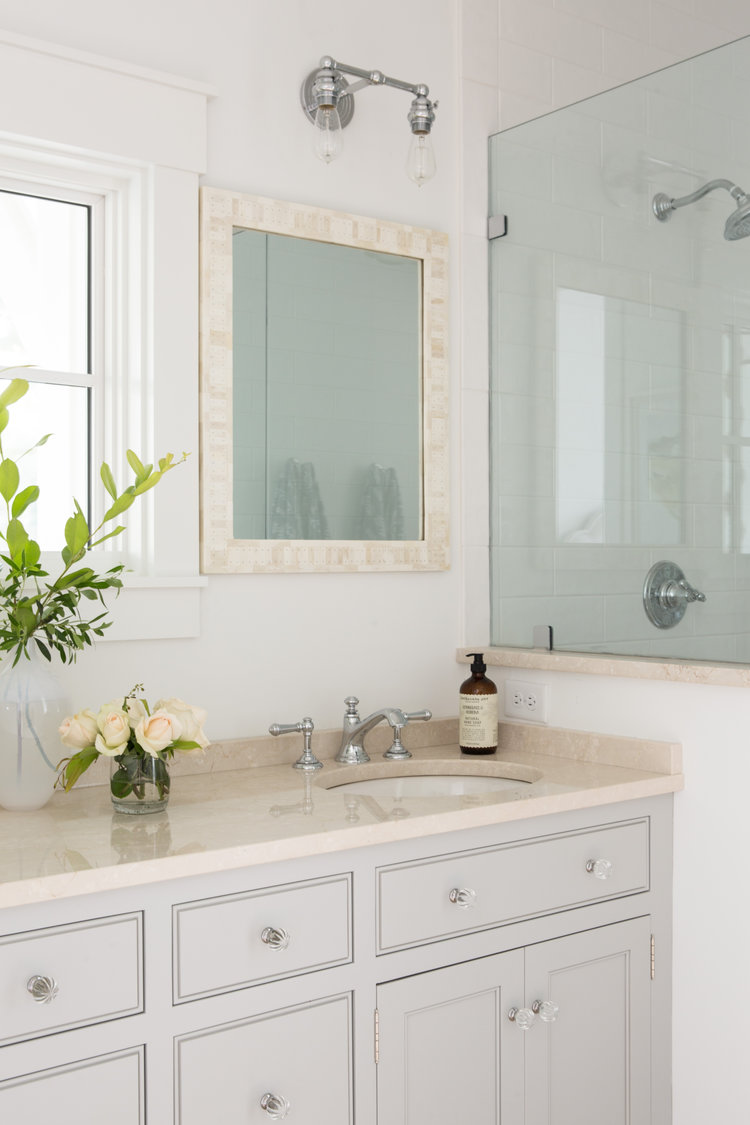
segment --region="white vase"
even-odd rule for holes
[[[69,712],[68,702],[48,662],[34,649],[27,660],[23,655],[16,666],[12,667],[12,655],[6,653],[0,662],[0,806],[10,811],[28,811],[42,808],[52,796],[58,763],[67,754],[59,739],[58,727]]]

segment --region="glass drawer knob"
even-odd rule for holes
[[[280,950],[287,948],[290,938],[289,933],[282,928],[266,927],[261,934],[261,941],[271,949]]]
[[[26,986],[27,990],[35,1002],[42,1004],[48,1004],[52,1002],[58,994],[60,988],[54,978],[36,974],[27,981]]]
[[[532,1011],[537,1014],[542,1021],[546,1023],[551,1023],[557,1020],[559,1012],[559,1005],[551,1000],[540,1001],[536,1000],[532,1005]]]
[[[476,905],[477,895],[473,889],[467,888],[453,888],[449,893],[449,898],[450,902],[462,908],[469,908]]]
[[[290,1102],[285,1097],[268,1092],[264,1094],[260,1101],[260,1106],[271,1119],[278,1120],[286,1117],[290,1109]]]
[[[605,859],[596,859],[598,860],[589,859],[586,864],[586,871],[591,874],[596,878],[603,880],[609,879],[613,873],[613,864],[609,861]]]
[[[536,1014],[531,1008],[523,1008],[519,1009],[514,1007],[507,1012],[508,1019],[512,1022],[515,1022],[518,1028],[523,1031],[528,1031],[533,1027],[536,1021]]]

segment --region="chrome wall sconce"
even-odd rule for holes
[[[385,75],[378,70],[368,71],[338,62],[328,55],[320,59],[319,67],[308,75],[301,88],[301,101],[304,112],[315,127],[315,153],[324,163],[329,163],[341,154],[342,146],[342,131],[351,121],[354,111],[354,93],[368,86],[389,86],[413,94],[413,99],[407,116],[412,134],[406,164],[407,175],[419,186],[434,175],[436,167],[430,136],[438,102],[430,100],[428,86],[420,84],[414,85]],[[359,80],[350,84],[345,75],[351,76]]]

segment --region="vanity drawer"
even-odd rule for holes
[[[42,1071],[0,1083],[0,1120],[10,1125],[27,1122],[31,1125],[47,1122],[81,1125],[144,1125],[144,1047],[135,1047],[130,1050],[83,1060],[61,1067]]]
[[[352,1125],[352,1006],[350,993],[314,1001],[297,1008],[282,1009],[227,1025],[213,1027],[176,1039],[176,1122],[180,1125],[204,1125],[208,1122],[249,1123],[288,1118],[303,1125]]]
[[[143,1011],[142,972],[142,915],[135,913],[0,937],[0,1043],[7,1044]]]
[[[351,924],[351,875],[344,875],[177,905],[173,909],[173,963],[175,1003],[346,963],[352,959]]]
[[[378,951],[382,953],[412,945],[435,941],[519,920],[649,890],[649,820],[645,819],[574,833],[538,838],[493,848],[441,857],[413,863],[378,869]]]

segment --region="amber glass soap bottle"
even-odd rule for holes
[[[496,685],[485,675],[486,665],[483,659],[483,653],[471,653],[473,660],[471,666],[472,675],[461,684],[459,702],[459,741],[461,753],[469,755],[484,755],[496,753],[498,740],[498,697]]]

